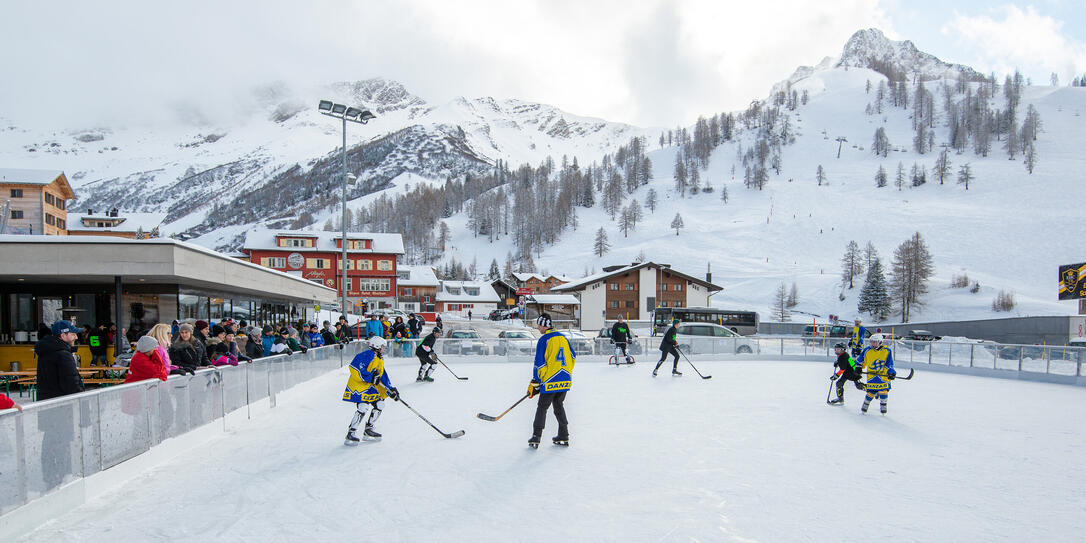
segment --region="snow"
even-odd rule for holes
[[[919,371],[912,381],[894,383],[887,415],[858,413],[860,393],[848,386],[844,408],[824,404],[830,365],[810,362],[697,360],[699,368],[713,379],[650,377],[648,363],[619,368],[583,359],[574,370],[575,384],[566,401],[572,446],[527,448],[535,402],[525,402],[496,423],[477,420],[474,413],[500,414],[520,396],[529,378],[529,364],[471,362],[447,356],[446,363],[470,381],[455,381],[440,367],[435,384],[414,384],[415,362],[393,358],[387,367],[405,400],[445,432],[466,429],[462,439],[445,440],[403,406],[389,401],[378,425],[384,441],[346,448],[341,441],[354,406],[340,400],[347,373],[340,369],[279,395],[276,408],[128,481],[120,488],[57,517],[19,541],[282,541],[287,540],[488,541],[824,541],[861,538],[872,533],[887,541],[1048,541],[1077,539],[1086,527],[1086,474],[1077,467],[1086,435],[1074,429],[1086,414],[1086,390],[1076,387]],[[543,441],[555,434],[555,420],[549,415]],[[770,377],[771,386],[751,386],[752,377]]]

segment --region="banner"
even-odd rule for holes
[[[1081,263],[1077,264],[1065,265],[1059,267],[1059,289],[1058,300],[1064,300],[1086,298],[1086,263]]]

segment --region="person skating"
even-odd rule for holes
[[[659,369],[670,353],[674,358],[672,375],[677,376],[683,375],[677,369],[679,359],[679,355],[677,337],[677,331],[681,324],[680,319],[676,318],[672,320],[672,326],[667,329],[664,334],[659,348],[661,352],[661,357],[653,371],[652,375],[656,377]]]
[[[442,330],[438,327],[434,327],[431,333],[426,336],[416,348],[415,353],[420,362],[420,367],[418,373],[417,382],[425,381],[430,383],[434,380],[431,376],[434,370],[434,365],[436,361],[433,354],[433,349],[437,339],[441,338]]]
[[[358,425],[366,420],[362,439],[377,441],[381,439],[381,434],[375,431],[374,424],[381,415],[384,398],[389,397],[395,400],[399,399],[398,391],[391,383],[384,367],[383,353],[387,342],[381,337],[374,337],[369,340],[370,349],[355,356],[349,366],[350,375],[342,399],[356,404],[356,409],[344,441],[346,445],[357,445],[359,441],[356,431]]]
[[[862,326],[860,318],[856,318],[854,322],[854,326],[851,331],[851,335],[848,344],[851,349],[852,356],[858,359],[863,348],[864,339],[866,338],[867,334],[866,328]]]
[[[837,343],[834,347],[834,351],[837,356],[835,363],[836,372],[830,379],[836,379],[836,386],[835,384],[837,398],[828,402],[831,404],[844,404],[844,385],[845,381],[853,381],[857,389],[864,390],[864,386],[861,381],[862,379],[862,374],[856,366],[856,361],[848,353],[845,345],[841,343]]]
[[[615,345],[615,358],[616,364],[620,363],[619,360],[624,358],[627,364],[631,364],[634,362],[627,350],[628,342],[635,337],[624,319],[624,316],[620,314],[617,319],[617,322],[613,325],[611,333],[611,343]]]
[[[868,374],[868,380],[865,386],[866,394],[861,410],[862,413],[866,413],[872,399],[877,395],[880,401],[880,412],[885,414],[887,410],[888,393],[891,387],[890,382],[897,376],[894,368],[892,351],[884,345],[884,335],[876,333],[869,338],[869,346],[863,349],[860,359],[861,370]]]
[[[527,391],[529,398],[540,395],[533,424],[533,432],[529,442],[529,447],[538,448],[545,422],[548,409],[553,405],[554,413],[558,423],[558,433],[552,439],[553,444],[568,446],[568,421],[564,407],[564,400],[572,385],[572,373],[575,363],[576,354],[569,343],[567,338],[553,329],[551,318],[548,314],[544,313],[537,318],[536,326],[542,335],[537,343],[532,378]]]

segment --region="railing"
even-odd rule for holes
[[[68,482],[100,472],[143,453],[162,441],[224,418],[227,414],[266,399],[274,406],[277,394],[295,385],[341,367],[365,346],[356,341],[340,349],[334,346],[312,349],[305,353],[258,359],[251,363],[199,371],[194,375],[172,376],[166,381],[155,379],[100,389],[26,405],[21,413],[13,410],[0,414],[0,516],[49,493]]]

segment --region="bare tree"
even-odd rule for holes
[[[850,241],[847,246],[845,254],[842,259],[842,284],[847,283],[849,289],[854,288],[854,278],[859,275],[865,273],[864,261],[858,244],[854,241]]]
[[[610,245],[608,241],[606,232],[604,228],[600,227],[596,234],[594,246],[594,251],[599,257],[603,257],[610,249]]]
[[[920,299],[922,295],[927,293],[927,283],[934,271],[933,259],[919,233],[917,231],[910,239],[902,243],[895,251],[892,264],[890,285],[892,293],[900,305],[900,312],[903,322],[909,322],[912,307],[922,305]]]
[[[676,229],[676,236],[678,236],[680,229],[684,228],[683,220],[677,211],[676,215],[670,225],[670,228]]]
[[[783,282],[777,287],[772,304],[772,315],[781,322],[790,322],[790,313],[787,301],[787,295],[786,288]]]

